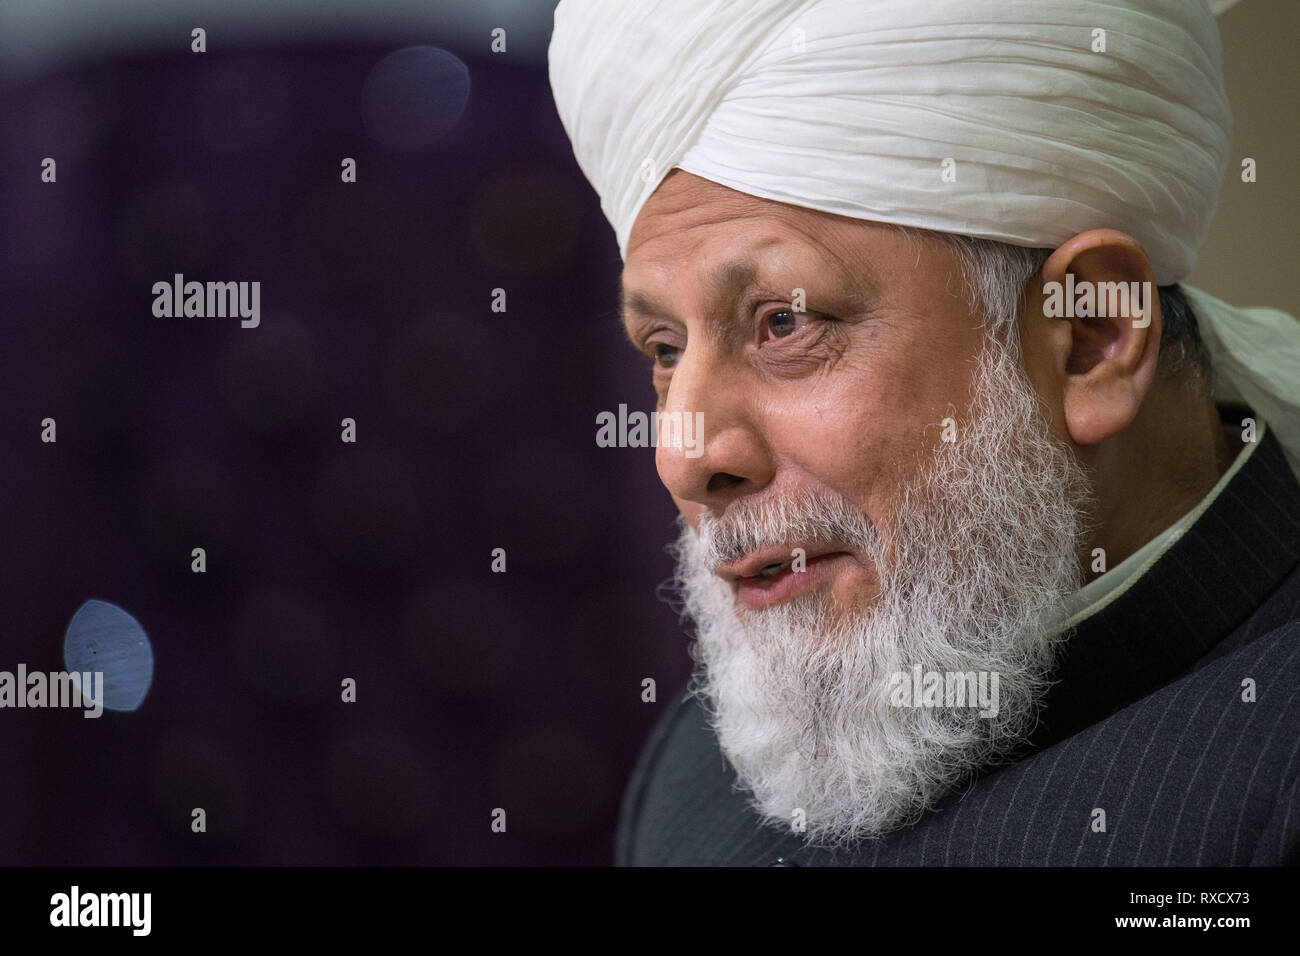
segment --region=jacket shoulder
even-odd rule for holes
[[[684,719],[690,714],[693,704],[688,680],[671,699],[671,703],[657,719],[639,754],[632,774],[622,796],[616,833],[615,862],[618,866],[636,865],[636,838],[642,812],[647,781],[654,776],[667,743]]]

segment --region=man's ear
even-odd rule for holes
[[[1070,335],[1054,339],[1061,344],[1054,357],[1061,386],[1065,423],[1073,441],[1080,445],[1094,445],[1124,429],[1135,418],[1156,372],[1162,318],[1153,274],[1143,247],[1129,235],[1113,230],[1094,230],[1072,237],[1047,259],[1042,271],[1044,316],[1068,325]]]

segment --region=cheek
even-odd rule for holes
[[[845,371],[828,376],[799,400],[766,403],[766,437],[771,448],[781,450],[785,465],[807,476],[796,480],[825,485],[854,501],[874,518],[877,505],[888,497],[889,489],[883,486],[901,450],[914,445],[919,426],[907,420],[908,404],[895,390],[880,385],[879,380]]]
[[[1025,372],[1035,391],[1045,404],[1050,424],[1054,433],[1063,440],[1070,440],[1070,435],[1064,412],[1064,387],[1063,378],[1068,344],[1053,340],[1048,333],[1022,336],[1022,348]]]
[[[961,418],[968,402],[969,377],[964,366],[941,367],[930,353],[925,361],[875,361],[869,370],[846,367],[837,369],[800,394],[781,393],[763,404],[765,436],[773,449],[780,449],[786,465],[806,475],[805,480],[830,487],[854,501],[875,521],[886,517],[900,486],[941,439],[945,417]]]

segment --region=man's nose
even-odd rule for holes
[[[759,424],[755,407],[755,384],[746,377],[743,370],[725,361],[716,350],[687,347],[674,370],[662,411],[674,422],[681,421],[685,440],[693,436],[687,429],[698,423],[701,431],[690,440],[660,443],[656,451],[656,465],[662,482],[676,499],[695,502],[720,513],[731,500],[765,487],[773,478],[774,466]]]

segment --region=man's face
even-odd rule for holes
[[[828,492],[853,503],[887,534],[887,517],[902,485],[943,432],[943,421],[966,407],[975,357],[983,341],[982,323],[970,313],[958,263],[945,246],[919,243],[894,229],[757,199],[679,170],[669,175],[642,209],[631,233],[623,278],[625,320],[632,343],[651,357],[660,411],[703,416],[703,454],[690,458],[682,448],[660,444],[656,458],[659,474],[684,518],[696,528],[702,513],[722,514],[732,502]],[[819,555],[807,548],[807,573],[756,577],[754,564],[788,561],[791,555],[748,555],[720,572],[733,585],[740,606],[757,609],[815,590],[841,609],[865,609],[877,594],[879,579],[874,559],[860,550]]]
[[[986,334],[982,318],[972,316],[958,264],[949,253],[885,228],[754,200],[682,173],[664,182],[636,221],[623,279],[629,335],[653,359],[660,410],[703,419],[703,454],[660,443],[657,467],[685,519],[676,546],[676,583],[696,630],[697,694],[708,697],[711,726],[759,813],[770,822],[802,822],[810,839],[835,844],[887,831],[932,806],[973,770],[1002,759],[1034,724],[1069,596],[1081,584],[1078,556],[1091,488],[1069,445],[1056,434],[1014,344]],[[916,685],[911,676],[986,679],[995,696],[977,710],[967,698],[936,706],[901,692]],[[802,571],[791,560],[801,547],[807,558]]]

